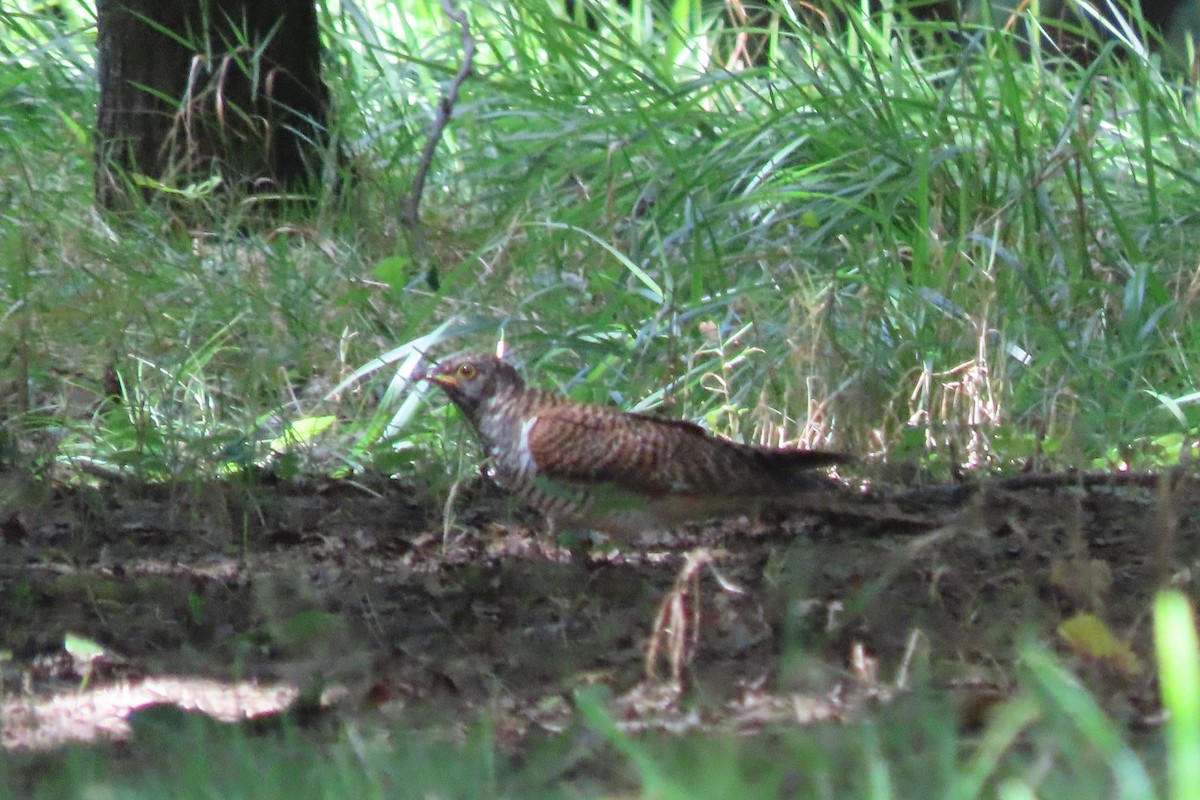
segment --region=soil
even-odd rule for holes
[[[918,683],[954,692],[964,726],[977,725],[1014,686],[1013,664],[1030,639],[1052,645],[1114,713],[1134,723],[1154,724],[1156,707],[1148,611],[1155,589],[1168,583],[1191,591],[1200,547],[1200,495],[1191,476],[1059,474],[895,491],[844,489],[835,502],[787,519],[732,520],[687,528],[636,544],[552,541],[540,520],[481,482],[447,499],[392,482],[238,483],[166,487],[116,483],[97,488],[49,488],[0,480],[7,501],[0,510],[0,680],[4,748],[29,750],[130,735],[130,719],[166,706],[228,722],[282,714],[368,715],[418,726],[489,719],[502,740],[561,729],[571,721],[575,689],[606,686],[614,716],[629,728],[746,730],[852,717]]]

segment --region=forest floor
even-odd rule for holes
[[[486,718],[502,744],[520,749],[528,734],[560,731],[571,721],[575,689],[606,686],[612,716],[630,729],[755,731],[764,727],[850,719],[918,683],[952,693],[965,726],[977,725],[1012,689],[1019,646],[1032,638],[1052,645],[1117,718],[1153,726],[1158,716],[1148,612],[1155,589],[1167,583],[1189,587],[1200,548],[1200,496],[1191,477],[1034,475],[863,496],[847,488],[845,507],[779,520],[740,520],[687,528],[635,546],[564,547],[548,540],[542,522],[483,485],[455,493],[450,523],[443,522],[444,499],[394,483],[178,486],[110,485],[100,489],[45,489],[8,505],[0,517],[0,682],[5,750],[46,751],[68,742],[121,739],[144,710],[174,707],[224,720],[270,719],[290,708],[295,719],[369,717],[382,723],[454,729]]]

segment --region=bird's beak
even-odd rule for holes
[[[420,377],[443,388],[453,388],[457,386],[457,381],[453,375],[441,371],[436,367],[423,373]]]

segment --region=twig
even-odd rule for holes
[[[1104,486],[1134,486],[1151,489],[1158,487],[1162,478],[1170,476],[1170,472],[1165,473],[1151,472],[1086,472],[1069,471],[1060,473],[1022,475],[1004,478],[993,478],[981,480],[981,485],[995,487],[1007,490],[1078,487],[1089,488]],[[1197,476],[1182,472],[1176,473],[1174,479],[1184,481],[1197,481]]]
[[[463,56],[459,69],[439,102],[436,118],[424,147],[403,216],[403,221],[408,228],[415,233],[420,223],[419,209],[424,187],[436,148],[451,118],[453,108],[457,101],[460,87],[471,72],[476,47],[470,31],[466,15],[454,5],[453,0],[441,0],[442,11],[448,18],[460,25]]]
[[[685,562],[676,576],[673,588],[661,603],[654,621],[645,658],[645,674],[649,680],[658,680],[657,667],[661,656],[665,655],[670,670],[672,686],[680,687],[700,640],[701,610],[700,579],[706,566],[712,573],[723,590],[735,594],[745,594],[744,590],[723,576],[715,566],[719,555],[708,548],[702,547],[684,554]]]

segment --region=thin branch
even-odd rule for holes
[[[410,230],[416,231],[420,223],[419,208],[425,184],[435,151],[451,118],[453,108],[457,101],[461,85],[471,73],[476,46],[471,35],[466,15],[454,5],[453,0],[440,0],[443,11],[448,18],[460,25],[463,56],[459,69],[439,103],[437,116],[424,147],[402,220]]]

